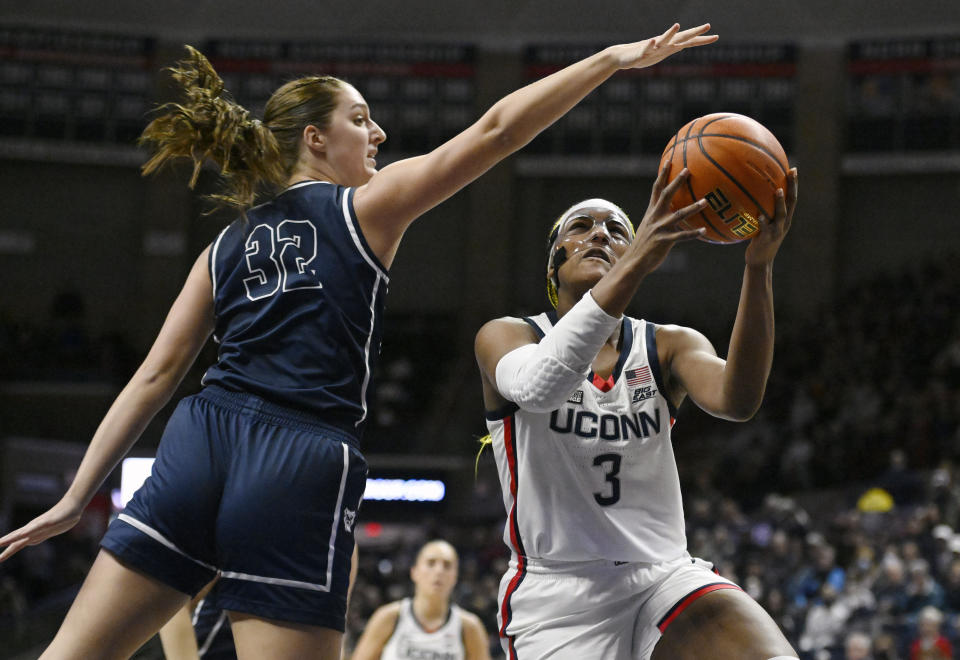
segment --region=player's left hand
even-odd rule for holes
[[[787,191],[778,188],[775,199],[775,216],[772,221],[762,215],[758,218],[759,224],[759,233],[751,239],[745,253],[745,258],[747,265],[760,265],[772,263],[783,240],[790,228],[797,201],[798,187],[798,174],[796,168],[791,168],[787,175]]]
[[[706,35],[711,27],[709,23],[685,30],[680,31],[680,25],[676,23],[659,36],[633,43],[612,46],[610,50],[616,58],[620,69],[649,67],[684,49],[706,45],[713,43],[718,39],[718,35]]]

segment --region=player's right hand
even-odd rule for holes
[[[65,500],[61,500],[49,510],[22,527],[7,534],[0,539],[0,547],[7,546],[0,555],[0,563],[8,559],[25,547],[38,544],[51,537],[62,533],[74,527],[80,519],[82,512],[82,507],[78,507]]]
[[[715,35],[705,35],[711,28],[709,23],[681,31],[679,24],[675,23],[662,34],[656,37],[633,43],[613,46],[609,49],[617,59],[620,69],[641,68],[651,66],[684,49],[705,45],[715,42],[719,37]]]

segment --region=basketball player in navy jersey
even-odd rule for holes
[[[216,604],[229,612],[239,656],[262,658],[337,658],[340,653],[355,527],[367,469],[358,445],[369,416],[368,396],[377,359],[388,270],[410,222],[449,197],[537,135],[618,70],[650,66],[683,49],[714,42],[707,25],[683,31],[676,24],[656,38],[608,48],[506,96],[466,130],[424,156],[401,160],[377,172],[377,148],[386,138],[361,94],[346,82],[327,76],[304,77],[284,84],[269,98],[261,121],[223,95],[223,83],[205,58],[194,49],[173,73],[185,96],[183,103],[164,106],[141,138],[156,147],[145,174],[176,158],[193,159],[193,184],[207,158],[219,165],[226,191],[217,198],[241,215],[199,255],[148,356],[103,419],[65,496],[46,513],[0,539],[0,560],[72,527],[100,485],[173,393],[211,333],[219,343],[219,358],[204,376],[202,392],[181,401],[165,429],[151,475],[104,536],[100,553],[44,658],[128,658],[214,576],[220,576]],[[258,190],[274,193],[267,203],[251,207]]]
[[[667,186],[668,164],[655,182],[649,207],[636,233],[622,209],[602,199],[587,200],[566,210],[551,230],[548,251],[548,293],[556,310],[525,319],[503,318],[488,322],[478,333],[475,346],[481,372],[486,414],[508,516],[504,537],[513,554],[510,568],[501,581],[499,619],[502,644],[509,659],[565,658],[687,660],[796,660],[796,653],[768,614],[736,585],[714,573],[709,564],[688,555],[678,475],[669,433],[678,407],[687,396],[708,413],[729,420],[747,420],[759,409],[772,361],[774,332],[772,282],[772,262],[789,228],[797,197],[797,171],[790,170],[786,192],[777,191],[775,218],[761,221],[761,232],[747,245],[741,297],[725,361],[702,334],[689,328],[655,324],[623,315],[644,277],[658,268],[676,242],[697,237],[702,230],[680,230],[676,222],[703,209],[704,200],[672,213],[669,202],[687,177],[686,169]]]
[[[217,595],[212,591],[217,587],[215,582],[206,587],[192,599],[190,603],[171,617],[159,631],[159,636],[166,660],[236,660],[237,655],[227,612],[214,605]]]
[[[214,605],[216,599],[202,599],[198,603],[190,620],[192,633],[196,641],[197,657],[203,660],[235,660],[237,656],[228,615],[226,611]]]
[[[458,573],[458,555],[452,545],[442,540],[435,540],[427,543],[421,548],[409,573],[414,586],[414,596],[381,606],[373,613],[355,647],[351,660],[397,660],[429,658],[448,660],[489,660],[488,635],[478,616],[450,602]]]

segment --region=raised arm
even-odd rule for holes
[[[212,288],[207,269],[208,247],[196,261],[179,296],[174,303],[158,336],[144,361],[113,403],[97,430],[86,452],[73,482],[61,500],[49,510],[23,527],[0,538],[0,546],[7,546],[0,556],[0,561],[6,560],[25,546],[37,544],[50,537],[68,530],[76,524],[83,510],[105,479],[137,439],[154,416],[169,400],[212,331],[214,324]]]
[[[451,196],[497,163],[529,142],[619,69],[638,68],[650,66],[683,49],[711,43],[718,37],[706,35],[709,24],[683,31],[675,24],[660,36],[630,44],[612,46],[506,96],[489,109],[476,123],[428,154],[394,163],[380,171],[356,191],[354,203],[357,216],[366,236],[385,263],[391,261],[403,232],[414,219]]]
[[[685,170],[668,185],[669,163],[661,171],[653,188],[649,205],[632,243],[603,276],[558,322],[540,341],[526,323],[517,319],[498,319],[485,324],[478,333],[475,342],[475,352],[481,372],[486,410],[496,410],[509,401],[525,410],[543,412],[552,410],[561,404],[580,383],[604,344],[619,325],[623,312],[645,276],[659,267],[676,242],[697,237],[703,230],[685,230],[676,228],[677,222],[699,211],[705,205],[702,200],[677,211],[670,211],[670,200],[688,176]]]
[[[675,326],[664,326],[657,333],[658,349],[668,372],[668,380],[675,383],[675,395],[688,394],[700,408],[717,417],[738,421],[749,419],[759,409],[772,363],[774,343],[774,320],[772,274],[774,258],[791,224],[797,200],[798,184],[796,168],[788,172],[787,191],[778,190],[776,201],[776,215],[772,221],[760,217],[761,232],[751,240],[745,255],[746,262],[739,304],[726,359],[719,358],[708,340],[696,331]]]

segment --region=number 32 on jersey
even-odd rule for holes
[[[317,228],[310,220],[284,220],[274,228],[267,224],[257,225],[250,233],[245,244],[245,257],[250,276],[243,280],[249,300],[254,301],[269,297],[280,291],[286,292],[298,289],[318,289],[322,287],[315,269],[310,267],[317,254]]]

